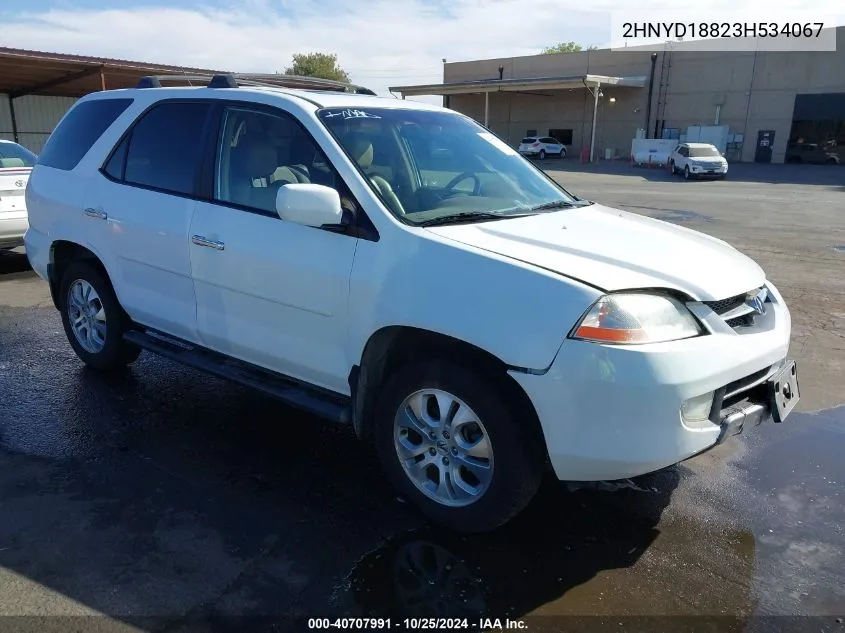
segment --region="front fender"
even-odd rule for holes
[[[351,275],[349,351],[351,365],[359,363],[366,343],[373,333],[387,326],[408,326],[439,333],[474,345],[513,367],[542,372],[550,366],[567,333],[590,305],[601,295],[600,291],[584,284],[512,259],[448,240],[422,229],[407,227],[391,233],[378,242],[360,241]]]

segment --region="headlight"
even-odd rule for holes
[[[571,334],[571,338],[597,342],[617,344],[638,344],[663,342],[687,338],[699,335],[703,331],[695,318],[681,302],[669,296],[640,293],[620,293],[603,296],[594,304]]]

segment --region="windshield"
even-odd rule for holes
[[[689,149],[690,157],[694,158],[711,157],[717,157],[721,155],[715,147],[692,147]]]
[[[413,224],[430,223],[449,217],[470,221],[545,211],[582,202],[569,194],[505,143],[474,121],[456,113],[385,108],[348,109],[328,108],[319,111],[318,116],[366,177],[373,189],[396,216]]]
[[[15,143],[0,143],[0,168],[33,167],[37,158],[36,155],[25,148]]]

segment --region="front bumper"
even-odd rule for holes
[[[703,177],[718,177],[726,175],[728,171],[728,167],[726,163],[725,165],[704,166],[690,165],[690,171],[692,175]]]
[[[787,308],[775,287],[769,284],[771,302],[758,323],[738,334],[713,313],[704,319],[709,335],[667,343],[625,346],[606,345],[566,339],[548,372],[542,375],[510,372],[533,402],[542,427],[551,463],[558,479],[574,481],[612,480],[640,475],[673,465],[708,449],[752,423],[759,423],[769,417],[767,400],[754,397],[750,402],[741,402],[739,396],[755,396],[755,389],[763,389],[765,379],[780,366],[788,350],[792,322]],[[710,419],[690,423],[680,412],[685,401],[710,393],[729,397],[714,403]],[[738,406],[749,407],[729,418]]]

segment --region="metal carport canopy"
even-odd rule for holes
[[[388,90],[401,94],[403,99],[407,96],[472,94],[481,93],[485,94],[484,125],[489,126],[489,92],[517,92],[527,90],[558,90],[584,87],[590,91],[594,98],[590,151],[590,161],[592,162],[594,153],[595,133],[598,101],[602,85],[621,87],[642,88],[646,86],[647,76],[624,77],[589,74],[569,76],[505,79],[494,79],[435,84],[392,87]]]
[[[77,98],[96,91],[115,88],[130,88],[135,86],[140,78],[146,75],[175,75],[194,74],[213,75],[223,71],[192,68],[133,61],[0,47],[0,96],[8,99],[14,141],[18,141],[19,134],[15,107],[17,98],[29,95],[72,97]]]
[[[584,87],[598,87],[602,85],[612,85],[622,87],[642,88],[646,85],[647,77],[643,76],[629,77],[623,77],[586,74],[570,76],[506,79],[494,79],[435,84],[390,87],[390,91],[406,96],[467,94],[506,91],[520,91],[528,89],[539,89],[554,90]]]

